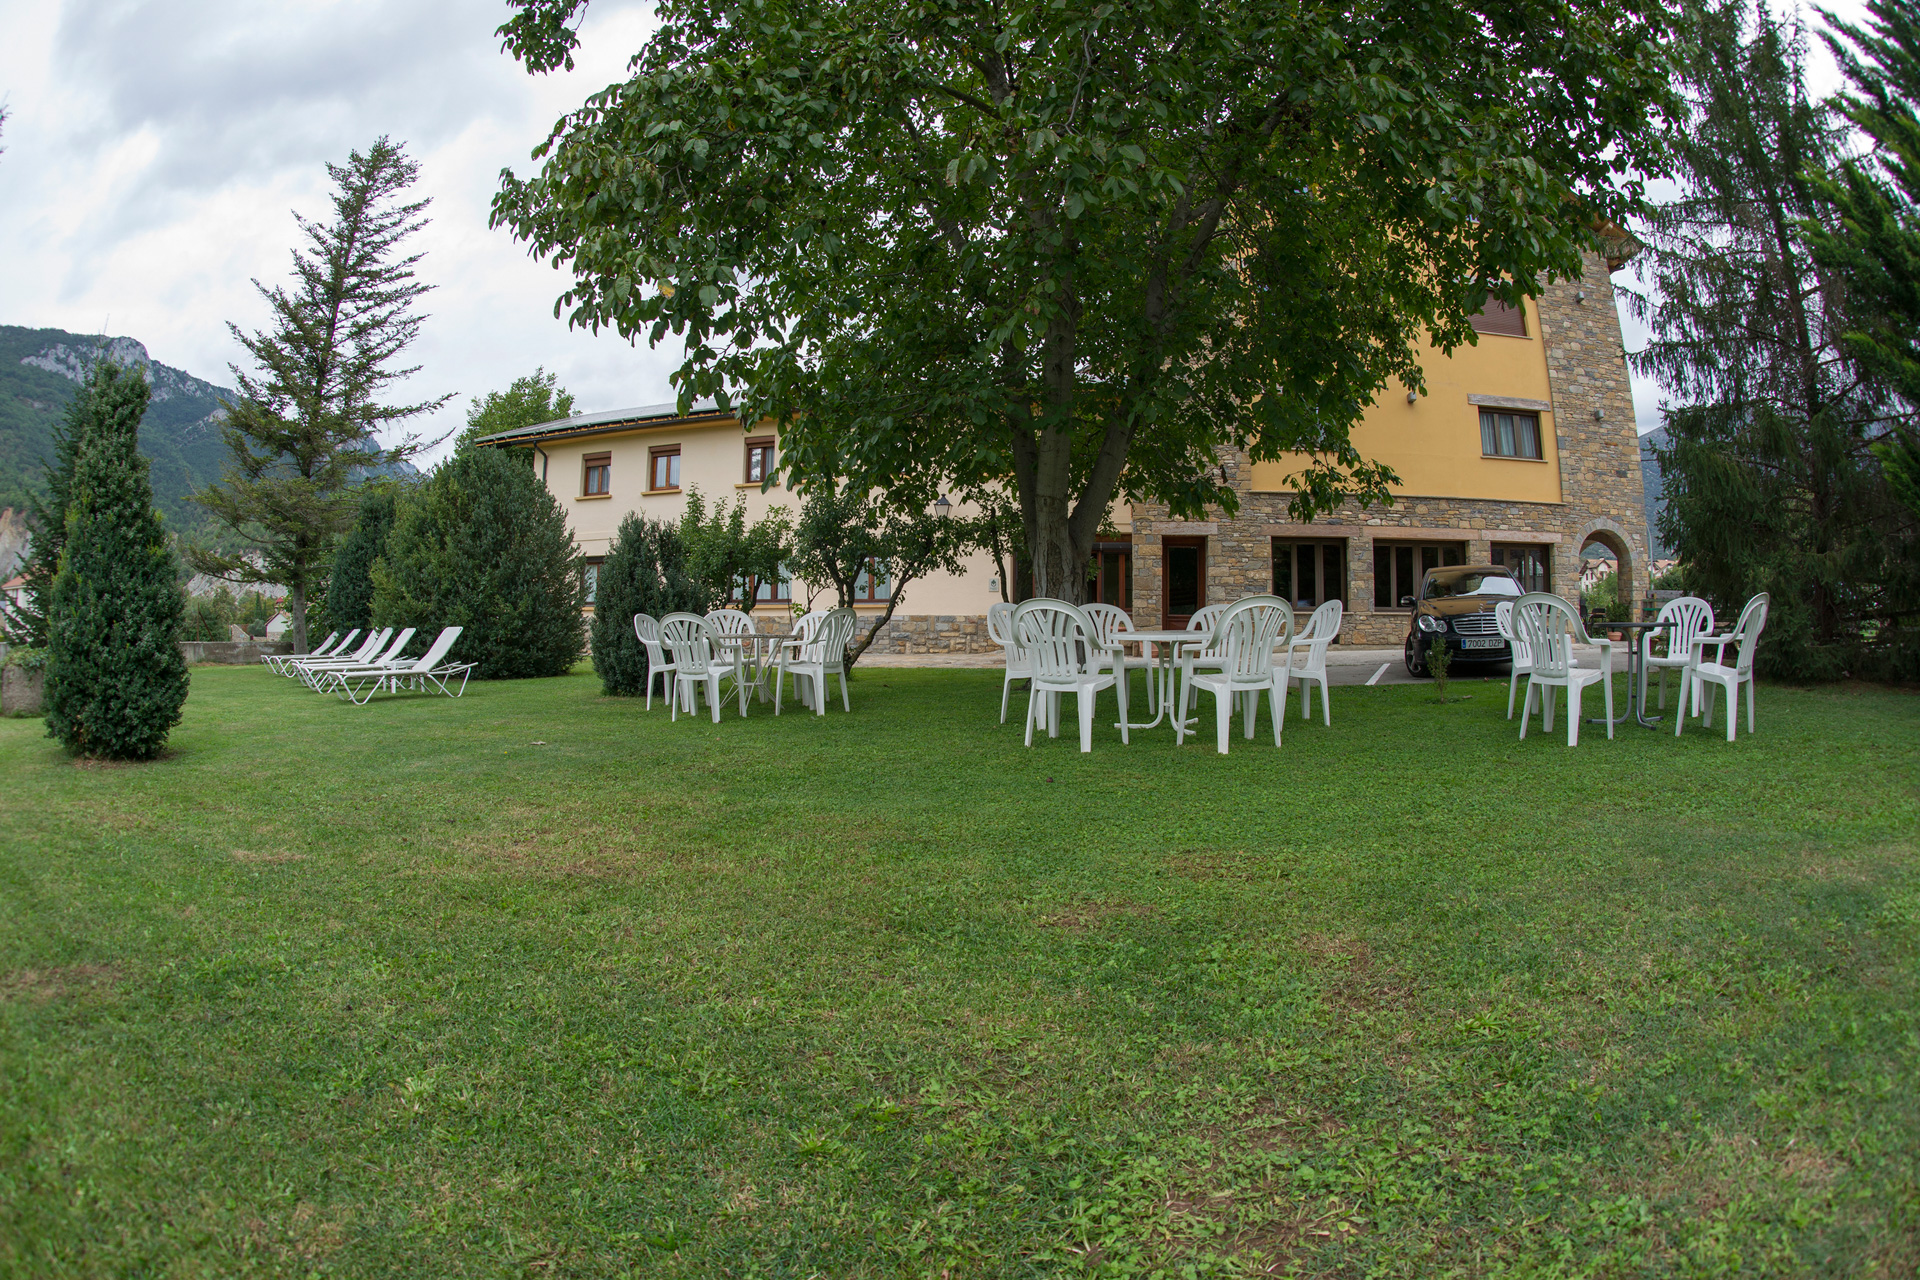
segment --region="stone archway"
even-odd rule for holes
[[[1587,547],[1593,545],[1605,547],[1614,557],[1622,601],[1633,611],[1637,611],[1648,587],[1644,557],[1637,551],[1632,534],[1611,519],[1602,518],[1590,522],[1581,529],[1574,547],[1574,566],[1577,573]],[[1570,584],[1577,600],[1578,581]]]

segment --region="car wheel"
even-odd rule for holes
[[[1428,675],[1426,666],[1424,650],[1417,642],[1415,635],[1409,634],[1405,642],[1404,653],[1405,668],[1410,675],[1420,679]]]

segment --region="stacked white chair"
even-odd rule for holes
[[[987,620],[989,638],[1003,648],[1005,665],[1000,722],[1006,722],[1011,684],[1017,680],[1032,678],[1032,663],[1024,648],[1020,644],[1013,627],[1013,619],[1017,606],[1007,602],[995,602],[988,607]]]
[[[1516,689],[1520,679],[1532,671],[1532,653],[1530,645],[1518,632],[1513,621],[1514,600],[1502,600],[1495,606],[1496,629],[1509,645],[1510,663],[1509,703],[1507,717],[1510,721],[1513,717]]]
[[[780,714],[782,687],[787,676],[793,675],[797,695],[818,715],[824,716],[827,699],[827,676],[839,674],[844,711],[850,712],[845,656],[859,621],[851,608],[838,608],[830,611],[817,611],[802,617],[797,637],[782,644],[775,677],[774,702],[776,716]]]
[[[698,686],[706,697],[714,724],[720,721],[720,682],[733,671],[732,661],[716,655],[715,636],[711,625],[704,617],[687,613],[671,613],[660,621],[661,638],[672,654],[675,668],[671,718],[676,720],[679,709],[694,711],[694,690]],[[746,689],[743,683],[737,685],[740,716],[746,715]]]
[[[1656,621],[1667,624],[1664,628],[1650,629],[1640,637],[1642,669],[1659,671],[1659,707],[1664,711],[1666,678],[1669,670],[1685,670],[1693,662],[1693,643],[1696,637],[1713,635],[1716,620],[1710,603],[1697,597],[1686,596],[1668,601],[1659,610]],[[1689,705],[1689,694],[1694,695],[1693,706],[1698,707],[1697,689],[1688,687],[1693,683],[1683,677],[1679,700],[1680,713],[1684,715]],[[1665,637],[1665,654],[1656,654],[1653,648],[1657,637]]]
[[[1337,598],[1320,605],[1311,616],[1305,629],[1297,634],[1286,646],[1286,679],[1300,686],[1302,719],[1310,719],[1312,685],[1319,685],[1325,725],[1331,725],[1327,655],[1329,646],[1338,636],[1343,617],[1343,603]]]
[[[1524,740],[1536,693],[1541,695],[1543,727],[1552,732],[1556,688],[1565,688],[1568,702],[1568,746],[1578,745],[1582,692],[1587,684],[1600,683],[1604,691],[1608,737],[1613,738],[1613,712],[1611,643],[1607,639],[1590,640],[1576,610],[1561,597],[1544,593],[1528,593],[1513,602],[1513,627],[1530,649],[1531,662],[1525,702],[1522,709],[1520,737]],[[1598,669],[1577,667],[1572,650],[1575,644],[1596,644],[1602,651]]]
[[[660,621],[643,613],[636,613],[633,618],[633,627],[637,638],[646,650],[648,661],[644,708],[650,710],[653,687],[657,679],[663,684],[663,696],[670,698],[674,695],[674,663],[661,641]]]
[[[1733,631],[1724,635],[1694,637],[1689,652],[1693,660],[1684,670],[1682,696],[1689,687],[1694,690],[1695,707],[1700,710],[1704,727],[1711,727],[1715,688],[1724,688],[1727,694],[1726,737],[1729,742],[1734,741],[1738,716],[1738,690],[1745,685],[1749,735],[1755,731],[1755,710],[1753,663],[1758,640],[1765,625],[1770,605],[1770,595],[1761,592],[1747,602]],[[1725,664],[1725,646],[1735,645],[1735,660],[1731,665]],[[1703,651],[1708,647],[1716,648],[1716,661],[1707,662]],[[1685,715],[1676,715],[1676,737],[1680,732]]]
[[[1110,687],[1116,690],[1123,744],[1128,741],[1127,684],[1115,673],[1122,670],[1119,646],[1101,647],[1095,626],[1082,609],[1063,600],[1037,599],[1021,603],[1014,612],[1013,631],[1033,665],[1024,742],[1031,747],[1036,724],[1044,724],[1051,738],[1059,735],[1058,699],[1062,693],[1076,694],[1082,752],[1091,752],[1093,718],[1098,692]]]
[[[1281,746],[1288,685],[1286,667],[1276,664],[1274,648],[1284,648],[1292,642],[1293,606],[1275,596],[1248,596],[1222,608],[1214,627],[1210,655],[1219,665],[1218,671],[1196,672],[1196,665],[1209,660],[1209,654],[1190,651],[1182,657],[1181,693],[1175,722],[1176,746],[1184,740],[1189,707],[1195,688],[1215,694],[1218,753],[1228,754],[1231,720],[1236,700],[1245,707],[1245,738],[1253,739],[1260,692],[1267,693],[1276,747]]]

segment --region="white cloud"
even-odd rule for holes
[[[501,51],[493,32],[509,10],[464,0],[357,0],[272,4],[234,0],[68,0],[62,4],[0,0],[0,93],[12,112],[0,145],[0,322],[134,336],[159,359],[220,383],[243,353],[225,326],[259,327],[266,317],[249,280],[283,281],[297,234],[292,213],[323,219],[329,211],[326,168],[384,133],[404,142],[422,167],[419,194],[432,197],[431,224],[412,247],[426,252],[420,276],[437,287],[423,302],[430,316],[412,359],[423,366],[401,393],[421,399],[452,391],[458,397],[424,428],[437,435],[462,423],[467,401],[543,364],[589,409],[668,401],[678,344],[655,351],[569,329],[551,310],[567,281],[486,221],[501,167],[531,173],[529,154],[559,116],[617,78],[654,25],[646,4],[599,0],[590,8],[577,70],[533,78]]]

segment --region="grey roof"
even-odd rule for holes
[[[723,416],[712,399],[694,402],[690,413],[681,415],[676,402],[578,415],[481,437],[474,444],[487,444],[529,441],[558,436],[593,434],[625,429],[650,423],[664,423],[686,418]]]

